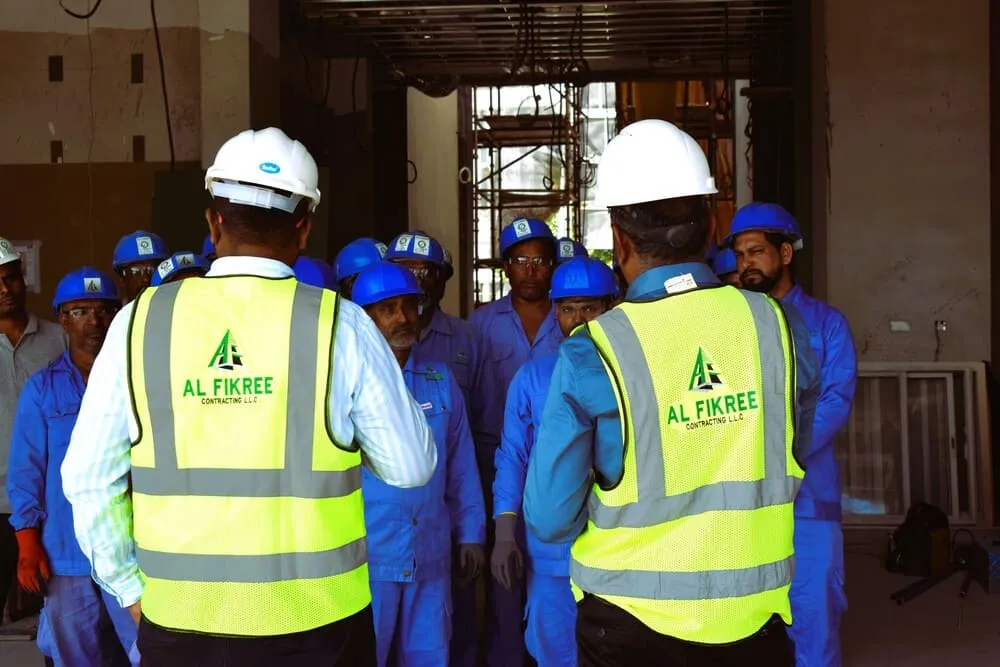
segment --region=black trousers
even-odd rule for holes
[[[370,605],[358,613],[335,623],[300,633],[268,637],[225,637],[174,631],[152,624],[143,617],[138,630],[138,647],[143,667],[375,667],[377,660],[372,610]]]
[[[18,550],[14,531],[9,522],[10,514],[0,514],[0,625],[3,621],[4,611],[14,582],[16,578]]]
[[[794,650],[783,623],[778,616],[770,621],[755,634],[741,641],[724,645],[695,644],[657,633],[627,612],[594,596],[586,595],[578,604],[576,631],[579,667],[633,667],[637,665],[655,665],[665,667],[791,667],[794,663]]]

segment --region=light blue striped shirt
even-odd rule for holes
[[[124,608],[141,599],[143,582],[136,560],[132,527],[132,506],[127,490],[131,443],[139,436],[128,392],[126,358],[128,328],[133,306],[129,303],[113,320],[103,347],[94,364],[62,470],[64,492],[72,505],[75,531],[80,546],[90,562],[95,581],[115,597]],[[334,351],[329,416],[331,431],[339,442],[359,442],[367,468],[388,484],[403,488],[420,486],[430,481],[437,463],[437,451],[423,412],[408,392],[399,365],[382,335],[361,307],[345,300],[341,302]],[[250,275],[278,278],[294,275],[292,269],[279,261],[253,257],[221,257],[214,262],[207,276]]]

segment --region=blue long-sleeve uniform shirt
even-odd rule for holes
[[[480,335],[474,326],[459,318],[437,310],[423,336],[413,349],[421,358],[447,363],[460,388],[466,405],[470,426],[474,439],[478,442],[490,441],[490,435],[495,429],[494,425],[502,419],[502,406],[490,400],[489,392],[479,391],[480,386],[493,384],[492,367],[485,363],[485,353]]]
[[[422,409],[433,434],[438,453],[438,463],[430,481],[424,486],[404,489],[387,485],[365,469],[362,482],[369,553],[369,569],[372,580],[398,582],[417,581],[450,576],[451,540],[459,544],[485,543],[485,510],[473,443],[461,390],[446,363],[425,359],[413,351],[403,369],[404,379],[409,390]]]
[[[536,437],[540,430],[543,411],[558,355],[552,354],[530,360],[515,374],[507,393],[504,424],[500,446],[495,453],[496,478],[493,485],[494,503],[494,519],[502,514],[519,514],[521,510],[529,460],[537,443]],[[570,543],[555,544],[543,542],[528,530],[526,544],[530,567],[540,574],[551,576],[569,576]]]
[[[560,346],[537,440],[541,444],[530,458],[524,497],[524,517],[529,530],[545,542],[573,542],[582,531],[588,519],[586,501],[592,487],[592,471],[608,480],[620,479],[623,469],[624,448],[619,410],[611,382],[592,341],[587,336],[573,335]],[[785,310],[796,346],[797,394],[797,455],[808,450],[819,380],[818,366],[808,344],[808,333],[799,314],[787,306]],[[719,285],[718,279],[707,265],[700,263],[685,263],[653,268],[640,275],[628,288],[628,301],[648,301],[666,296],[665,281],[689,273],[698,287]]]
[[[479,332],[486,356],[485,364],[490,367],[487,372],[491,382],[483,382],[478,390],[482,404],[503,406],[508,388],[515,374],[522,365],[530,359],[554,353],[564,338],[555,318],[554,309],[550,311],[540,327],[533,341],[529,341],[509,295],[480,307],[470,315],[469,321]],[[486,443],[495,446],[499,444],[503,425],[502,409],[492,423],[484,425],[488,432]]]
[[[854,398],[857,374],[857,360],[853,336],[846,318],[836,309],[806,294],[798,284],[781,300],[784,305],[792,304],[801,314],[808,332],[808,341],[819,365],[821,378],[819,396],[816,404],[811,446],[805,457],[807,472],[795,504],[795,512],[797,517],[836,521],[841,520],[841,486],[839,469],[835,455],[835,438],[848,421]]]
[[[90,576],[91,568],[75,537],[71,505],[64,495],[60,469],[68,447],[85,388],[83,377],[66,352],[54,360],[49,366],[31,376],[21,392],[14,421],[9,462],[8,493],[12,508],[10,523],[14,529],[41,528],[42,543],[48,557],[53,574],[68,576]]]

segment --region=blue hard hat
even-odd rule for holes
[[[117,269],[122,266],[136,262],[151,261],[159,262],[171,256],[167,246],[159,235],[141,230],[120,238],[114,250],[112,268]]]
[[[451,278],[454,274],[454,270],[451,253],[446,248],[442,246],[443,270],[443,277],[445,281]]]
[[[384,258],[391,261],[400,259],[424,261],[441,266],[445,266],[443,249],[440,243],[432,237],[422,232],[412,232],[399,235],[390,242]]]
[[[319,259],[301,255],[297,258],[293,267],[296,279],[302,283],[331,290],[336,288],[336,283],[333,270],[327,263]]]
[[[335,279],[338,283],[352,276],[356,275],[371,265],[382,261],[386,253],[386,245],[368,237],[357,239],[346,245],[336,256],[333,267]]]
[[[745,232],[756,231],[781,234],[789,239],[794,250],[800,250],[803,246],[801,231],[795,219],[786,209],[775,203],[753,202],[739,209],[733,219],[729,234],[723,241],[723,247],[731,247],[736,236]]]
[[[357,277],[352,289],[351,300],[359,306],[366,306],[390,298],[407,295],[414,295],[423,296],[424,294],[412,272],[406,268],[390,262],[379,262],[363,270]]]
[[[192,269],[202,269],[206,274],[210,267],[210,263],[202,256],[189,251],[183,251],[174,254],[170,257],[162,261],[157,267],[152,277],[150,284],[152,286],[157,286],[167,281],[176,274],[181,271]]]
[[[206,235],[206,236],[203,242],[201,253],[206,258],[210,256],[215,254],[215,247],[211,239],[211,235]]]
[[[618,290],[617,280],[612,270],[603,262],[587,257],[576,257],[559,265],[553,274],[551,283],[550,298],[554,300],[566,298],[615,297]]]
[[[729,273],[737,272],[737,267],[736,258],[734,252],[731,248],[727,248],[720,251],[715,257],[712,262],[712,268],[715,274],[720,277]]]
[[[715,259],[718,255],[721,249],[716,241],[714,233],[712,236],[711,242],[706,251],[704,259],[705,259],[705,262],[711,264]]]
[[[563,263],[575,257],[588,257],[589,253],[583,244],[567,237],[564,237],[557,240],[557,255],[556,259],[557,263]]]
[[[514,220],[500,232],[500,255],[505,257],[509,249],[519,243],[533,239],[544,239],[550,241],[555,246],[555,238],[550,228],[543,221],[533,218],[525,218],[521,217]]]
[[[112,301],[120,305],[120,300],[116,282],[113,276],[88,265],[64,275],[57,286],[52,304],[54,312],[58,313],[59,308],[66,303],[79,300],[99,300]]]

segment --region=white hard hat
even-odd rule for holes
[[[21,258],[19,253],[10,241],[4,238],[0,237],[0,265],[3,265],[17,261],[20,261]]]
[[[212,196],[227,199],[233,203],[278,209],[292,213],[303,198],[310,200],[310,212],[316,209],[321,197],[318,187],[318,171],[316,162],[303,144],[290,138],[281,129],[270,127],[258,131],[246,130],[226,141],[219,150],[212,165],[207,169],[205,183]],[[289,196],[274,190],[289,192]]]
[[[656,118],[631,123],[609,142],[597,167],[595,200],[598,205],[607,207],[624,206],[667,199],[713,194],[717,192],[704,151],[692,137],[671,123]]]

